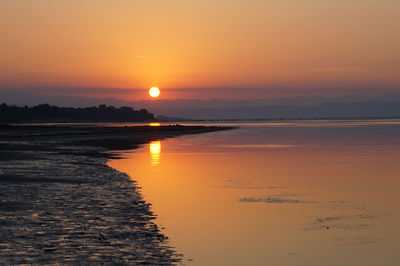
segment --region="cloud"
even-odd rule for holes
[[[338,66],[334,67],[322,67],[312,68],[311,70],[312,72],[327,73],[358,73],[367,72],[370,70],[367,68],[362,67],[346,66]]]

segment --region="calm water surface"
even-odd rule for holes
[[[187,136],[154,142],[128,153],[126,159],[110,161],[110,166],[127,173],[141,186],[145,200],[153,205],[153,210],[158,217],[157,222],[169,238],[171,245],[184,255],[183,264],[188,265],[393,265],[400,265],[400,122],[392,121],[308,122],[296,122],[239,124],[241,128],[234,130]]]

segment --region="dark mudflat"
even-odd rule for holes
[[[119,156],[108,152],[114,150],[131,149],[152,140],[183,135],[210,132],[230,128],[169,126],[155,127],[124,127],[118,128],[86,127],[56,127],[0,126],[0,264],[51,264],[58,263],[91,265],[108,264],[152,265],[170,265],[180,261],[180,257],[168,243],[167,237],[162,234],[153,222],[154,216],[148,203],[144,202],[136,183],[126,175],[106,166],[107,159]]]

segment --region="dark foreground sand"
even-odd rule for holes
[[[154,216],[148,203],[144,202],[136,184],[126,175],[106,166],[107,160],[116,156],[106,152],[113,150],[129,149],[152,140],[182,135],[224,130],[230,128],[173,126],[151,127],[94,128],[84,127],[21,127],[1,126],[0,131],[0,264],[82,264],[86,265],[113,264],[146,265],[170,265],[180,261],[180,257],[168,244],[167,237],[162,234],[153,222]]]

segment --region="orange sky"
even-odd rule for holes
[[[230,1],[207,0],[199,1],[177,0],[117,0],[113,1],[93,0],[1,0],[0,5],[0,88],[31,88],[32,92],[42,93],[51,90],[53,94],[121,97],[132,100],[146,98],[146,90],[152,86],[161,87],[163,98],[244,98],[323,95],[338,95],[354,93],[375,93],[400,92],[400,0],[245,0]]]

